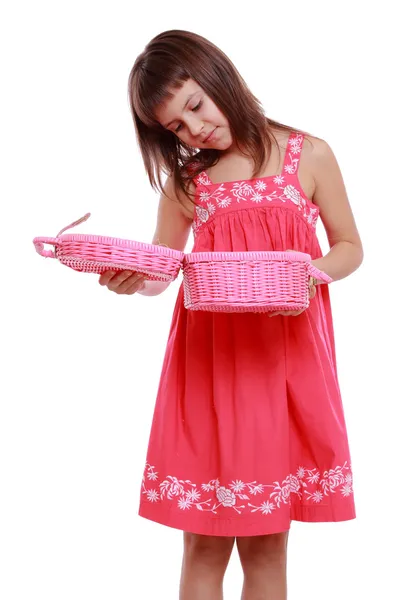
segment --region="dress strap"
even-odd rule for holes
[[[213,185],[205,170],[201,172],[192,180],[195,182],[196,186],[208,186]]]
[[[212,185],[212,182],[208,176],[205,170],[203,170],[194,177],[193,176],[192,181],[195,183],[196,187],[203,186],[207,186]],[[198,166],[201,163],[195,162],[188,166],[188,171],[189,173],[194,170],[194,168]]]
[[[300,156],[304,138],[303,134],[296,132],[292,132],[289,137],[287,143],[283,167],[282,171],[282,175],[293,175],[297,173]]]

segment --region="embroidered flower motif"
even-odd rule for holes
[[[298,154],[301,150],[301,146],[302,134],[298,134],[297,136],[288,140],[293,154]]]
[[[155,490],[148,490],[147,493],[147,499],[151,502],[158,502],[159,498],[159,495],[157,491]]]
[[[225,208],[231,204],[231,200],[228,195],[224,198],[218,199],[216,200],[217,204],[220,208]]]
[[[310,500],[315,503],[318,503],[322,501],[323,497],[323,496],[322,492],[318,491],[316,491],[313,493],[312,494],[306,491],[305,490],[305,494],[309,496]]]
[[[210,195],[210,192],[208,192],[201,190],[199,194],[199,198],[201,202],[205,202],[209,199]]]
[[[333,491],[335,487],[336,487],[340,484],[345,483],[345,475],[339,467],[334,468],[329,471],[325,471],[321,480],[320,483],[323,489],[328,489],[329,491]]]
[[[351,466],[346,462],[342,465],[323,472],[322,479],[320,473],[316,468],[308,469],[302,466],[298,467],[296,474],[289,474],[282,482],[276,481],[271,484],[262,484],[255,481],[246,483],[239,479],[233,481],[228,485],[221,486],[219,479],[212,480],[199,486],[189,480],[181,480],[173,476],[168,475],[159,485],[159,490],[146,488],[146,480],[154,480],[155,468],[146,462],[142,483],[142,492],[150,503],[176,501],[178,508],[184,511],[196,507],[197,510],[216,514],[220,514],[223,509],[233,510],[240,515],[244,512],[260,512],[266,516],[283,505],[292,505],[291,495],[297,496],[302,503],[320,503],[324,497],[335,492],[340,486],[342,498],[348,498],[353,492]],[[246,491],[255,497],[259,494],[264,495],[259,504],[255,505],[249,502],[238,505],[238,500],[247,501],[251,498],[245,493]]]
[[[202,484],[202,489],[207,492],[215,489],[212,481],[207,484]]]
[[[158,474],[154,471],[154,467],[150,467],[149,465],[149,469],[147,471],[147,477],[148,479],[153,481],[158,479]],[[143,477],[144,479],[144,476]]]
[[[352,492],[352,488],[350,483],[346,483],[342,488],[342,494],[345,496],[349,496]]]
[[[298,478],[295,476],[290,474],[286,479],[285,481],[287,481],[291,492],[296,492],[299,490],[300,486],[300,484]]]
[[[305,474],[305,469],[303,467],[299,467],[299,468],[296,474],[298,479],[300,480],[303,479],[303,478]]]
[[[314,227],[316,227],[316,223],[318,218],[318,212],[316,208],[310,208],[310,210],[308,214],[306,216],[307,222],[311,224]]]
[[[279,508],[281,503],[287,504],[289,499],[290,493],[290,485],[286,485],[282,486],[277,482],[275,482],[276,484],[273,492],[271,492],[270,497],[274,499],[277,506]]]
[[[297,159],[293,159],[291,158],[292,161],[292,164],[285,165],[284,169],[287,173],[292,174],[293,174],[296,172],[297,166]],[[290,156],[291,157],[291,154]]]
[[[314,473],[315,469],[311,470],[313,471],[308,470],[308,473],[311,473],[308,478],[309,483],[316,483],[319,481],[320,475],[318,471]]]
[[[255,184],[254,186],[257,191],[263,191],[267,188],[267,184],[263,181],[262,180],[258,180]]]
[[[254,194],[253,188],[251,184],[246,181],[241,181],[243,182],[239,182],[233,183],[232,190],[233,195],[236,197],[237,202],[240,202],[242,200],[247,200],[246,196],[250,196]]]
[[[191,502],[195,502],[200,499],[201,495],[201,493],[196,489],[192,489],[194,490],[189,490],[186,494],[186,498]]]
[[[221,502],[223,506],[234,506],[236,503],[236,499],[235,495],[231,491],[226,488],[221,486],[216,491],[216,495],[219,501],[220,502]]]
[[[252,197],[251,199],[253,202],[260,203],[262,201],[263,197],[260,193],[256,192],[255,192]]]
[[[187,498],[180,498],[178,502],[179,508],[183,510],[188,509],[190,509],[192,505],[191,501]]]
[[[249,507],[253,507],[251,511],[252,513],[260,511],[264,514],[269,514],[276,508],[275,504],[269,501],[265,501],[259,506],[258,507],[251,504],[249,504]]]
[[[292,185],[287,185],[284,189],[284,195],[288,198],[295,204],[297,205],[299,210],[306,204],[301,195],[299,191]]]
[[[209,217],[209,214],[207,210],[201,207],[197,206],[196,207],[196,212],[199,219],[199,221],[203,223],[207,221]]]
[[[232,483],[230,486],[235,493],[240,493],[244,488],[245,490],[245,485],[242,481],[238,480],[233,482]]]
[[[252,484],[248,484],[249,488],[250,494],[255,495],[256,495],[263,492],[264,488],[265,487],[261,484],[256,485]]]
[[[272,503],[268,501],[264,502],[263,502],[260,507],[263,514],[269,514],[275,509],[275,505]]]
[[[163,498],[166,492],[169,500],[175,496],[182,495],[186,493],[183,485],[184,481],[178,481],[176,477],[168,476],[166,480],[163,481],[160,485],[161,494],[161,498]]]
[[[208,215],[211,215],[215,213],[216,209],[215,205],[210,202],[207,202],[207,209]]]
[[[198,182],[202,185],[208,185],[210,181],[208,177],[205,173],[200,173],[198,177]]]
[[[260,205],[267,203],[279,201],[285,203],[288,199],[297,206],[299,212],[313,229],[316,228],[319,212],[317,208],[310,205],[295,184],[286,183],[283,173],[273,177],[273,182],[279,188],[267,192],[268,186],[264,179],[236,181],[231,184],[228,191],[229,181],[214,185],[204,170],[196,178],[197,185],[204,188],[198,190],[198,196],[201,203],[205,203],[207,208],[196,205],[195,214],[192,225],[193,234],[196,236],[202,225],[208,221],[209,217],[230,206],[235,199],[237,203],[252,201],[251,202]],[[296,173],[300,159],[293,157],[301,151],[303,135],[298,134],[289,138],[288,143],[289,150],[286,156],[283,171],[290,175]],[[206,189],[211,187],[216,189]]]

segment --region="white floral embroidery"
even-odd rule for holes
[[[199,189],[199,201],[206,204],[206,208],[197,206],[192,227],[195,236],[203,224],[207,222],[210,216],[216,214],[217,210],[229,207],[234,199],[237,203],[250,202],[260,205],[264,202],[280,201],[284,203],[289,200],[296,205],[300,213],[315,230],[319,212],[317,208],[312,207],[293,184],[285,182],[285,176],[281,174],[272,178],[275,185],[281,193],[275,189],[267,192],[268,185],[264,179],[231,182],[230,190],[226,190],[230,182],[223,182],[215,185],[214,191]],[[301,133],[289,138],[288,143],[289,149],[285,157],[284,172],[292,176],[297,171],[299,159],[291,156],[300,153],[303,137]],[[214,186],[204,170],[196,178],[197,185],[205,186]]]
[[[284,166],[285,173],[286,172],[290,174],[294,174],[296,172],[299,159],[293,159],[291,153],[289,153],[289,157],[291,161],[291,164],[288,164]]]
[[[306,215],[307,222],[311,224],[314,228],[316,225],[316,224],[318,217],[318,210],[315,208],[310,208],[310,210],[307,216]]]
[[[209,179],[205,173],[200,173],[198,176],[198,182],[202,185],[208,185],[209,181]]]
[[[260,180],[256,182],[255,186],[254,186],[257,191],[264,191],[266,189],[267,185],[264,181]]]
[[[231,197],[230,199],[228,195],[227,197],[219,199],[216,200],[218,205],[220,208],[224,208],[230,205],[231,203]]]
[[[258,192],[255,192],[251,198],[253,202],[260,203],[262,201],[263,197],[263,195]]]
[[[294,154],[298,154],[301,150],[301,146],[302,134],[297,134],[296,137],[290,138],[289,139],[289,144],[291,148],[292,153]]]
[[[216,209],[215,205],[210,202],[208,202],[207,205],[207,210],[209,215],[211,215],[215,213]]]
[[[209,198],[211,194],[208,192],[201,190],[199,196],[200,201],[202,202],[206,202]]]
[[[247,196],[251,196],[254,195],[254,188],[252,184],[246,181],[239,182],[233,183],[232,190],[233,195],[236,197],[237,202],[243,200],[247,201]]]
[[[196,211],[199,221],[201,221],[203,223],[207,221],[209,217],[209,212],[205,209],[201,207],[197,206],[196,207]]]
[[[221,507],[231,509],[239,514],[259,511],[266,516],[283,505],[291,504],[291,495],[295,495],[304,503],[319,504],[325,496],[335,493],[336,489],[341,486],[341,493],[343,498],[348,498],[353,492],[353,479],[350,466],[346,461],[343,465],[324,471],[322,477],[317,468],[309,469],[299,466],[296,475],[290,474],[281,482],[276,481],[271,484],[262,484],[255,481],[248,483],[238,480],[233,481],[228,485],[221,485],[219,479],[212,480],[199,486],[189,480],[179,480],[173,476],[169,475],[159,484],[158,489],[146,487],[147,481],[154,481],[159,478],[154,466],[146,463],[142,484],[142,492],[150,503],[156,503],[169,501],[175,501],[180,510],[191,510],[194,506],[197,510],[217,514],[221,513]],[[255,504],[245,501],[250,500],[249,494],[255,497],[259,495],[264,496],[259,503]]]
[[[306,206],[306,202],[302,197],[299,191],[292,185],[287,185],[283,190],[286,197],[290,199],[293,203],[297,205],[299,209],[300,210]]]
[[[150,502],[158,502],[159,500],[159,495],[157,491],[155,490],[149,490],[147,493],[147,497]]]

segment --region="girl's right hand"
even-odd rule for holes
[[[124,294],[131,295],[143,288],[146,278],[146,276],[136,272],[130,271],[124,271],[116,272],[111,270],[107,270],[100,275],[99,284],[107,286],[108,289],[118,294]]]

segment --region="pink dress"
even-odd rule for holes
[[[264,313],[217,313],[184,309],[183,283],[179,289],[162,368],[141,488],[139,515],[164,525],[194,533],[217,536],[244,536],[261,535],[289,530],[291,520],[313,522],[355,519],[350,453],[337,372],[332,317],[328,284],[319,284],[308,309],[297,316],[268,316]],[[276,176],[213,184],[204,170],[193,180],[197,185],[193,251],[284,251],[291,249],[309,253],[313,260],[323,255],[315,232],[319,209],[304,195],[297,174],[304,136],[294,131],[288,141],[282,173]]]

